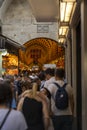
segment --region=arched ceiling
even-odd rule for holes
[[[21,6],[23,4],[24,7],[26,5],[27,7],[29,4],[29,9],[31,6],[31,9],[35,18],[37,22],[57,22],[58,14],[58,4],[57,0],[27,0],[26,1],[26,2],[24,1],[26,0],[16,0],[20,3]],[[2,20],[3,22],[3,17],[10,5],[12,1],[15,1],[13,0],[0,0],[0,13],[1,11],[0,17]],[[27,5],[25,4],[24,3],[28,2],[27,3]],[[26,7],[25,8],[26,10]]]
[[[19,55],[20,53],[20,59],[24,64],[28,65],[28,66],[32,64],[32,65],[36,64],[41,65],[48,63],[50,63],[55,60],[59,58],[64,56],[64,47],[59,46],[57,42],[58,41],[51,40],[53,39],[43,38],[38,38],[31,40],[25,43],[24,45],[26,48],[25,52],[21,51],[20,51]]]
[[[30,5],[31,5],[32,10],[35,17],[38,23],[39,22],[57,22],[58,14],[58,4],[57,0],[36,0],[38,1],[34,0],[28,0]]]

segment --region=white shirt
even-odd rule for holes
[[[69,105],[67,109],[63,110],[59,110],[55,105],[55,101],[54,98],[55,100],[55,95],[58,88],[55,84],[52,83],[50,84],[49,85],[47,88],[51,94],[52,95],[51,106],[52,111],[54,115],[72,115],[70,104],[70,99],[69,101]],[[68,84],[67,83],[65,90],[66,88],[66,91],[68,92],[69,100],[71,95],[72,97],[73,92],[73,88]],[[60,80],[56,81],[56,83],[57,83],[62,87],[64,83],[64,81]]]
[[[54,81],[55,83],[55,77],[51,77],[49,80],[45,81],[44,86],[46,88],[48,88],[49,84],[53,83]]]

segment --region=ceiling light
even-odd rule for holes
[[[59,29],[59,35],[66,36],[68,31],[68,26],[61,26]]]
[[[65,38],[59,38],[58,42],[60,43],[64,43],[65,42]]]
[[[76,2],[76,0],[61,0],[61,2]]]
[[[2,53],[0,54],[3,56],[4,56],[8,53],[6,49],[3,49]]]
[[[73,9],[74,3],[72,2],[60,2],[60,22],[69,22],[70,20]]]

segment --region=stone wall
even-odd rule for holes
[[[6,11],[7,11],[8,8],[12,1],[13,0],[0,0],[0,20],[2,21]]]
[[[9,7],[5,13],[4,18],[2,20],[2,31],[3,35],[7,36],[8,37],[21,44],[23,44],[28,41],[35,38],[41,37],[45,37],[50,38],[56,40],[58,40],[58,26],[57,22],[49,23],[50,22],[44,23],[37,23],[35,19],[31,10],[31,8],[28,1],[26,0],[13,0],[9,6]]]

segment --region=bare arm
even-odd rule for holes
[[[49,109],[47,101],[45,100],[42,101],[43,107],[43,116],[45,128],[45,130],[48,130],[49,123],[50,123],[49,111],[48,107]]]
[[[17,109],[17,110],[22,111],[22,107],[24,100],[24,98],[21,98],[18,104]]]
[[[43,106],[43,110],[42,108],[43,114],[43,118],[44,122],[45,130],[48,130],[49,123],[50,123],[49,110],[49,104],[47,100],[46,96],[41,93],[36,94],[38,95],[38,99],[37,100],[41,101]]]

